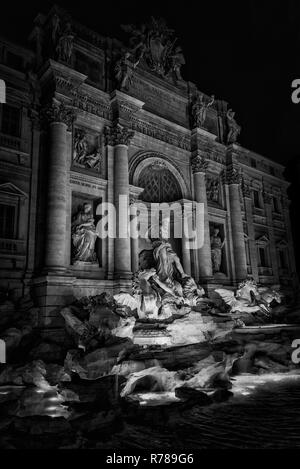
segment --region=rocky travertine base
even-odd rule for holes
[[[2,312],[0,338],[7,338],[7,365],[0,364],[0,446],[24,448],[69,448],[108,447],[113,438],[119,443],[133,421],[141,425],[175,421],[191,408],[208,406],[230,399],[235,391],[233,378],[245,373],[264,376],[269,373],[297,373],[298,369],[291,359],[293,338],[299,338],[300,328],[296,323],[298,312],[282,306],[273,309],[272,323],[281,323],[285,315],[295,322],[294,327],[260,328],[240,328],[236,319],[213,308],[201,305],[162,321],[143,321],[128,307],[120,307],[111,296],[104,294],[96,297],[82,299],[62,310],[66,325],[64,340],[42,338],[35,326],[36,309],[28,298],[17,305],[6,298],[0,308]],[[161,344],[155,340],[151,343],[138,343],[141,335],[147,336],[147,332],[152,331],[147,337],[168,337],[168,344]]]

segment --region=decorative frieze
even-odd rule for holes
[[[103,118],[110,120],[112,116],[111,111],[110,104],[104,101],[95,99],[91,97],[74,91],[71,93],[73,96],[73,100],[72,104],[74,107],[86,112],[90,113]]]
[[[189,151],[191,150],[190,138],[186,135],[177,133],[177,134],[171,132],[151,123],[145,122],[133,117],[131,121],[132,130],[133,129],[141,133],[154,138],[183,149]]]

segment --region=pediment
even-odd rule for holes
[[[284,239],[279,240],[276,244],[277,247],[280,248],[285,248],[289,245],[288,244],[287,240],[283,238]]]
[[[266,246],[268,245],[270,241],[267,235],[264,235],[260,236],[260,237],[256,239],[256,244],[262,246]]]
[[[17,197],[26,198],[28,197],[28,195],[12,183],[9,182],[7,183],[0,184],[0,193],[3,193],[15,196]]]

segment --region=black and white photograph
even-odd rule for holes
[[[300,449],[300,237],[298,201],[300,193],[300,2],[295,0],[195,1],[68,2],[3,0],[0,9],[0,450],[29,451],[53,451],[83,454],[92,449],[102,467],[117,465],[133,467],[172,465],[199,465],[206,450],[245,450],[261,450]]]

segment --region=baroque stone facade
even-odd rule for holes
[[[235,285],[249,275],[259,283],[295,285],[296,273],[289,217],[288,183],[283,176],[284,167],[243,147],[236,142],[241,131],[234,113],[224,101],[207,96],[194,85],[183,80],[180,69],[184,62],[183,52],[175,44],[173,33],[162,21],[153,19],[143,26],[125,26],[130,46],[103,37],[78,23],[56,7],[36,18],[27,49],[4,40],[0,41],[0,74],[7,84],[7,104],[1,106],[0,121],[0,214],[1,218],[0,255],[1,287],[12,289],[17,297],[31,289],[41,309],[40,326],[57,327],[58,323],[56,308],[73,298],[106,290],[112,292],[128,288],[132,274],[139,267],[139,254],[149,248],[145,240],[127,237],[102,238],[95,233],[94,228],[103,215],[98,209],[104,201],[114,203],[118,214],[121,210],[119,196],[126,196],[131,209],[123,212],[116,222],[108,218],[111,229],[122,229],[133,215],[133,207],[154,202],[202,203],[204,207],[203,228],[204,236],[201,248],[187,249],[184,240],[172,239],[175,249],[182,261],[185,271],[209,289],[213,284]],[[88,228],[84,230],[78,222],[78,213]],[[76,263],[72,256],[75,239],[77,250]]]

